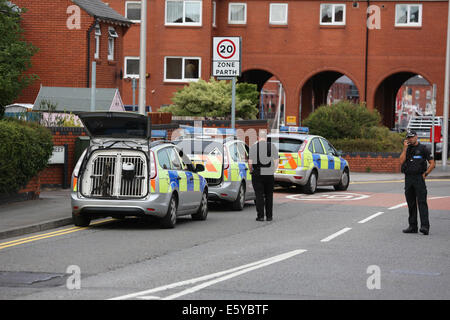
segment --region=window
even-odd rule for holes
[[[320,9],[320,24],[323,25],[345,25],[345,4],[321,4]]]
[[[139,1],[126,1],[125,6],[126,6],[125,10],[125,14],[128,19],[134,22],[140,22],[141,18],[141,2]]]
[[[115,38],[118,38],[118,35],[113,27],[109,27],[108,32],[108,60],[114,60],[114,54]]]
[[[139,78],[139,57],[125,57],[125,62],[124,64],[125,68],[125,73],[124,77],[127,78]]]
[[[275,25],[287,25],[288,21],[288,4],[277,3],[273,3],[271,4],[270,5],[270,16],[269,23]]]
[[[183,170],[180,160],[177,153],[174,148],[168,148],[166,149],[168,154],[172,169],[177,170]]]
[[[420,99],[420,92],[421,91],[417,90],[415,92],[415,99],[418,100]]]
[[[216,1],[213,1],[212,4],[212,26],[215,27],[216,27],[216,22],[217,10],[217,6]]]
[[[246,162],[248,162],[248,154],[247,150],[245,146],[242,142],[238,142],[239,154],[240,152],[241,157],[241,161]]]
[[[429,100],[431,99],[431,92],[432,91],[428,90],[426,92],[426,99]]]
[[[229,3],[229,8],[228,23],[231,24],[246,24],[246,3]]]
[[[170,170],[171,168],[171,166],[168,154],[167,153],[167,148],[158,151],[158,161],[161,168]]]
[[[333,156],[337,156],[337,153],[333,146],[330,145],[327,140],[323,139],[321,139],[323,145],[324,145],[326,152],[326,154]]]
[[[314,138],[312,142],[313,142],[314,152],[314,153],[321,154],[325,154],[325,153],[319,139],[318,138]]]
[[[241,161],[241,160],[237,144],[238,143],[234,143],[229,146],[229,152],[230,156],[233,161],[237,162]]]
[[[100,43],[101,29],[99,24],[98,23],[95,27],[95,50],[94,57],[95,59],[99,59],[100,55]]]
[[[396,4],[396,19],[395,26],[422,26],[422,4]]]
[[[199,79],[201,75],[200,68],[201,62],[201,58],[181,57],[165,57],[164,81],[194,81]]]
[[[202,6],[202,1],[198,1],[166,0],[165,23],[167,25],[188,25],[201,26]]]

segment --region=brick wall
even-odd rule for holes
[[[401,168],[400,159],[399,160],[400,153],[382,153],[360,152],[359,153],[355,152],[356,153],[344,153],[343,158],[347,160],[349,164],[351,172],[365,172],[388,173],[400,173]]]
[[[26,73],[31,74],[37,74],[39,79],[25,89],[16,101],[24,103],[34,103],[39,90],[40,86],[73,87],[87,87],[87,32],[94,23],[94,18],[82,9],[80,11],[80,28],[68,29],[67,22],[72,15],[71,11],[67,12],[68,7],[75,4],[69,0],[43,0],[39,1],[33,0],[15,0],[15,4],[22,8],[26,8],[21,24],[24,31],[24,38],[40,50],[32,57],[32,67]],[[120,78],[123,56],[123,39],[128,28],[101,21],[100,56],[97,60],[97,88],[122,88],[122,82]],[[119,36],[115,42],[115,61],[108,61],[107,57],[108,51],[108,26],[113,26]],[[94,29],[90,39],[90,62],[94,61],[95,43]]]

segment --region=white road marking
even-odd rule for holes
[[[321,240],[321,242],[328,242],[337,237],[345,233],[346,232],[351,230],[353,228],[349,228],[347,227]]]
[[[398,209],[398,208],[406,206],[408,204],[405,202],[400,204],[399,204],[395,206],[388,208],[388,210],[391,210]]]
[[[384,213],[385,212],[380,212],[376,213],[358,222],[358,223],[362,224],[367,222]]]
[[[350,193],[338,192],[340,193],[326,194],[322,194],[318,193],[310,195],[299,194],[289,195],[285,197],[293,200],[304,201],[330,201],[328,200],[337,201],[350,201],[361,200],[369,198],[372,195],[367,195],[355,193]]]
[[[161,299],[167,300],[176,298],[202,289],[206,287],[222,281],[224,281],[250,271],[287,259],[299,254],[306,252],[308,250],[303,250],[299,249],[265,259],[230,269],[196,278],[191,279],[170,284],[151,289],[109,299],[110,300],[122,300],[134,298],[157,298],[154,296],[146,296],[152,293],[168,290],[178,287],[185,286],[212,279],[212,280],[202,284]]]

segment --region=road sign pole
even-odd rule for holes
[[[232,80],[232,98],[231,122],[232,129],[235,129],[235,115],[236,91],[236,77],[233,77]]]

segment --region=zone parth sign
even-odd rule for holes
[[[236,77],[241,76],[241,37],[213,37],[213,67],[212,65],[213,74],[212,75],[216,77]]]

